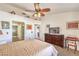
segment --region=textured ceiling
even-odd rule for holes
[[[40,8],[50,8],[52,10],[46,14],[49,14],[60,13],[74,11],[79,11],[79,3],[40,3]],[[28,15],[33,15],[33,13],[35,12],[31,12],[32,9],[34,11],[34,7],[33,3],[9,3],[11,4],[7,3],[0,3],[0,10],[1,10],[5,11],[10,12],[14,10],[17,14],[21,15],[23,12],[27,14]],[[30,11],[28,11],[29,9]]]
[[[56,13],[64,12],[71,11],[79,11],[79,4],[77,3],[40,3],[40,7],[43,8],[50,8],[51,10],[51,12]],[[22,8],[26,10],[34,10],[34,8],[33,3],[21,3],[17,4],[12,4],[18,7]]]

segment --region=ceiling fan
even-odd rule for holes
[[[40,3],[34,3],[33,6],[34,4],[34,9],[36,10],[30,10],[26,9],[25,11],[29,12],[33,12],[34,14],[31,16],[26,14],[28,13],[22,12],[21,14],[26,17],[28,18],[32,18],[35,19],[39,17],[40,19],[41,16],[45,16],[45,13],[50,11],[50,8],[40,8]],[[14,14],[17,14],[17,12],[16,12],[14,10],[9,13],[16,15]]]
[[[39,6],[40,3],[34,3],[35,13],[32,15],[35,17],[45,16],[45,13],[50,11],[50,8],[42,8],[44,9],[40,8],[40,4]]]

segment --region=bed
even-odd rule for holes
[[[0,56],[57,56],[58,54],[58,53],[54,46],[48,43],[40,41],[41,40],[35,40],[37,39],[33,40],[27,40],[19,41],[11,43],[0,45]]]

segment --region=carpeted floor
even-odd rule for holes
[[[75,51],[77,52],[74,54],[74,50],[70,49],[69,50],[65,48],[61,48],[61,47],[55,45],[55,47],[58,51],[59,52],[59,56],[79,56],[79,51]]]

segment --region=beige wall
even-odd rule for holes
[[[40,21],[35,20],[33,19],[20,16],[16,15],[13,15],[6,12],[0,11],[0,21],[8,21],[10,24],[10,29],[4,29],[0,28],[0,30],[4,31],[3,32],[3,35],[0,35],[0,43],[3,42],[12,42],[12,21],[20,22],[24,22],[25,24],[25,34],[24,32],[25,36],[24,34],[25,39],[33,38],[31,39],[33,39],[35,35],[34,32],[34,24],[39,24],[40,26]],[[32,24],[33,27],[32,30],[27,30],[26,28],[27,24]],[[8,31],[8,35],[6,34]],[[33,31],[33,33],[30,32]]]
[[[42,18],[41,23],[41,38],[44,42],[44,34],[47,33],[48,33],[48,29],[46,27],[47,24],[50,24],[51,27],[56,27],[54,26],[59,27],[60,27],[60,34],[64,34],[66,36],[75,36],[79,37],[79,29],[67,29],[66,26],[67,21],[68,22],[75,21],[79,21],[79,12],[65,12],[63,13],[55,14],[44,16],[46,17]]]

